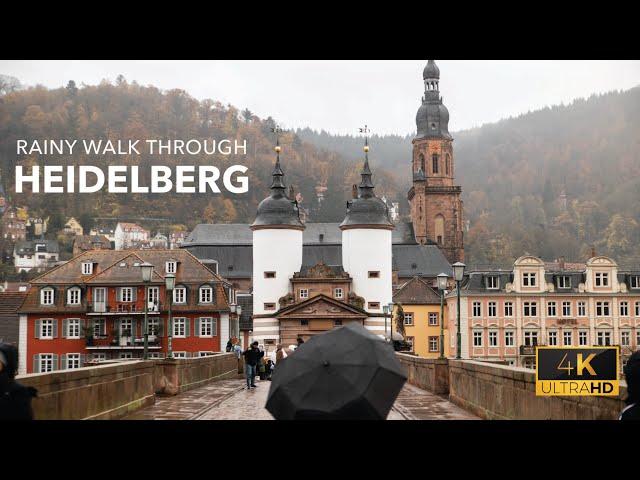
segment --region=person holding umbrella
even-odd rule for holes
[[[274,372],[266,406],[267,410],[278,420],[299,419],[385,419],[407,378],[402,366],[396,357],[392,346],[357,323],[354,322],[312,337],[302,349],[297,349],[295,354],[282,359]]]

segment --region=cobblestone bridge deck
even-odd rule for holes
[[[264,407],[271,382],[257,380],[257,388],[249,391],[244,388],[245,379],[232,379],[213,382],[207,385],[175,396],[159,397],[154,405],[140,410],[124,418],[126,420],[274,420]],[[438,396],[406,383],[389,415],[388,420],[421,420],[478,419],[476,417],[448,401],[446,397]]]

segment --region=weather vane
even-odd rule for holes
[[[281,148],[279,144],[279,134],[283,132],[282,128],[278,125],[276,124],[275,126],[271,128],[271,132],[276,134],[276,145],[274,149],[278,155],[281,151]]]
[[[365,127],[359,128],[359,132],[364,134],[365,136],[365,141],[364,152],[367,153],[368,153],[369,149],[368,142],[368,135],[370,132],[370,130],[367,125],[363,126]]]

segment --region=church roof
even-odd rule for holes
[[[425,93],[416,116],[417,138],[438,138],[453,139],[448,130],[449,114],[448,110],[444,104],[439,92],[439,78],[440,74],[439,69],[433,60],[429,60],[423,72],[423,77],[425,81]],[[427,80],[435,80],[428,83]],[[426,89],[428,85],[430,89]]]

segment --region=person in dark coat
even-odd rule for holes
[[[256,372],[259,363],[263,353],[259,350],[257,341],[254,341],[247,350],[243,352],[243,354],[245,361],[245,370],[247,385],[247,389],[256,388],[255,380]]]
[[[229,339],[226,345],[226,352],[231,352],[233,348],[233,344],[231,340],[232,339]]]
[[[640,350],[632,354],[629,358],[623,370],[627,386],[627,397],[625,401],[627,406],[623,409],[620,416],[619,420],[640,420]]]
[[[300,347],[303,343],[304,345],[304,339],[303,341],[302,337],[298,337],[297,340],[297,346]]]
[[[37,390],[32,387],[26,387],[15,381],[15,376],[18,365],[18,351],[16,347],[2,342],[0,345],[0,421],[5,420],[33,420],[33,412],[31,404],[32,398],[37,396]]]

